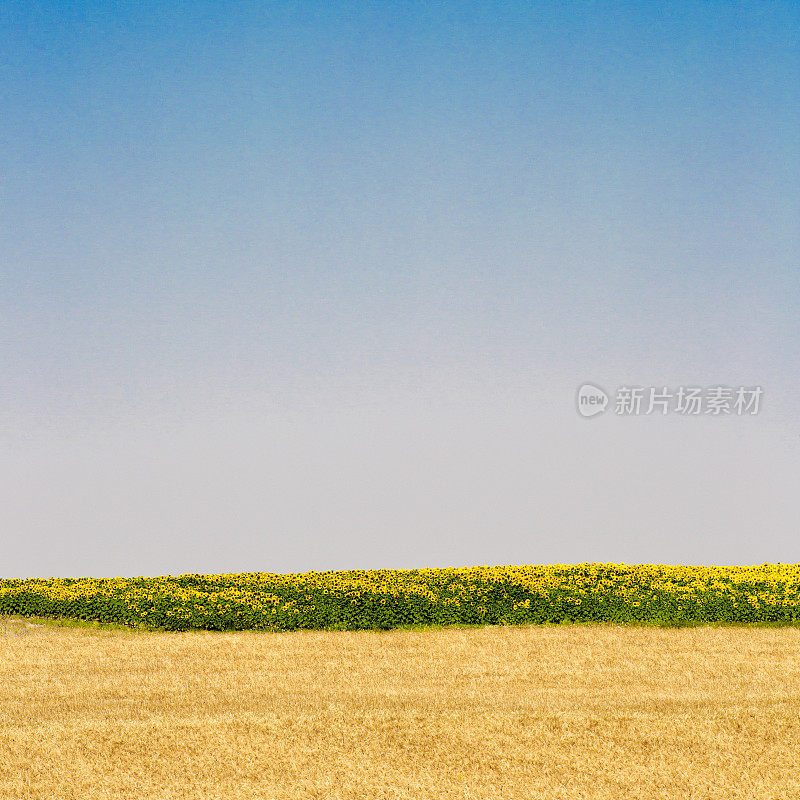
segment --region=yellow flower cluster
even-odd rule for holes
[[[514,566],[279,574],[187,575],[150,578],[0,580],[0,614],[60,616],[176,630],[199,629],[389,628],[412,625],[553,623],[573,621],[603,621],[678,624],[713,622],[770,622],[790,625],[800,620],[800,565],[768,564],[744,567],[590,564]]]

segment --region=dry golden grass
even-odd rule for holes
[[[726,798],[800,798],[800,629],[628,629],[605,626],[492,628],[386,632],[210,633],[153,633],[29,626],[25,621],[0,620],[0,797],[45,800],[112,798],[159,800],[170,798],[357,798],[361,799],[531,798]]]

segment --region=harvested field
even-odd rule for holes
[[[379,798],[387,800],[579,798],[718,798],[722,800],[800,797],[800,631],[796,628],[626,628],[606,625],[343,632],[304,631],[291,633],[213,632],[162,633],[40,625],[30,620],[0,618],[0,797],[10,800],[180,799]]]

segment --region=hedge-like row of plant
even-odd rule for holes
[[[768,622],[788,624],[800,622],[800,565],[767,565],[748,567],[704,567],[649,565],[580,564],[576,565],[489,567],[332,572],[283,575],[264,573],[165,576],[152,578],[0,580],[0,614],[71,618],[171,630],[210,629],[214,630],[384,629],[413,625],[559,623],[596,621],[674,625],[714,622]]]

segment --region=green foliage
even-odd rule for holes
[[[383,629],[413,626],[595,622],[673,625],[728,623],[793,624],[800,622],[800,565],[765,565],[754,567],[698,567],[647,565],[582,564],[570,565],[330,572],[287,575],[263,573],[167,576],[152,578],[0,580],[0,614],[64,618],[169,630],[204,629],[208,630]]]

